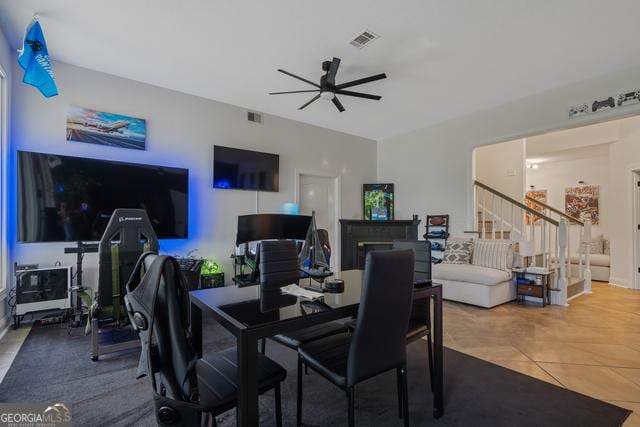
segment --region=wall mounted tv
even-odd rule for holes
[[[113,211],[117,208],[145,208],[159,239],[188,238],[188,169],[139,164],[30,152],[18,151],[18,240],[22,242],[95,241],[100,239]]]
[[[279,155],[214,145],[214,168],[213,187],[223,189],[234,189],[279,192]]]

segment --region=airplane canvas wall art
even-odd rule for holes
[[[146,144],[146,120],[112,113],[98,111],[76,106],[70,106],[67,115],[66,137],[67,141],[75,141],[131,149],[145,150]]]

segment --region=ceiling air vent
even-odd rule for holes
[[[350,41],[349,43],[357,48],[361,49],[369,44],[380,36],[368,30],[366,30],[360,34]]]
[[[247,114],[247,120],[251,122],[258,123],[262,123],[262,115],[258,113],[248,111]]]

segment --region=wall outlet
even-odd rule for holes
[[[517,173],[516,169],[510,168],[512,169],[507,169],[507,176],[516,176],[517,174]]]

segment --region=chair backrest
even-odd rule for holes
[[[431,244],[429,241],[411,240],[394,240],[392,246],[393,250],[410,249],[414,249],[416,254],[414,272],[427,280],[431,281]],[[426,299],[424,300],[413,300],[410,319],[428,325],[430,321],[430,301]]]
[[[350,386],[387,370],[406,364],[406,337],[412,300],[415,254],[413,249],[407,250],[373,251],[368,253],[366,258],[361,298],[356,325],[350,347],[347,368],[347,385]]]
[[[195,370],[195,361],[197,357],[190,338],[190,310],[188,290],[176,260],[171,257],[145,253],[139,260],[130,281],[126,285],[127,294],[125,298],[130,319],[142,342],[142,347],[137,378],[147,375],[151,377],[155,393],[181,402],[192,402],[197,400],[197,380]],[[143,267],[145,272],[142,280],[136,280]],[[159,373],[160,385],[156,385],[154,373]]]
[[[299,264],[296,243],[291,240],[279,240],[277,241],[262,241],[260,244],[260,258],[259,262],[260,280],[260,285],[266,290],[279,290],[280,287],[299,283],[300,275]]]
[[[144,252],[149,251],[157,253],[159,249],[158,240],[145,209],[116,209],[113,213],[99,243],[98,294],[98,304],[102,307],[112,306],[119,307],[125,292],[125,286],[130,277],[139,258]]]

